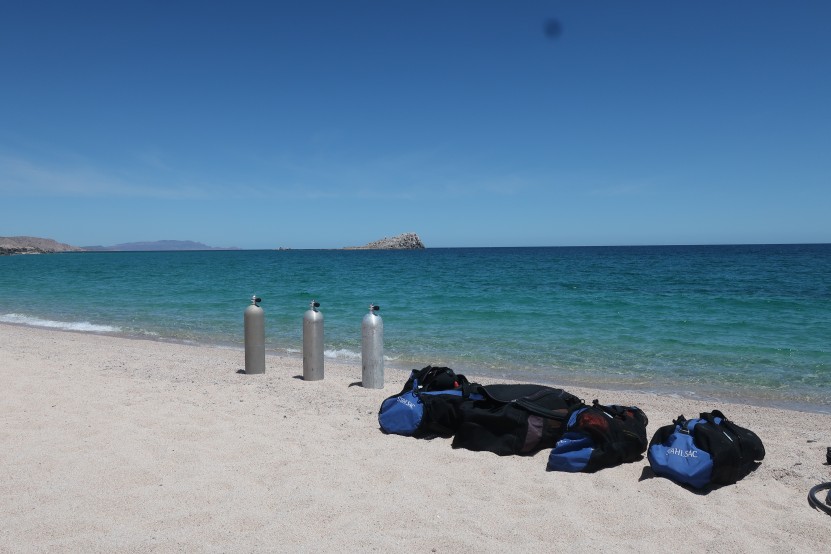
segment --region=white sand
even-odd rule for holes
[[[831,479],[831,468],[825,464],[825,448],[831,445],[831,416],[740,405],[715,405],[659,396],[566,388],[586,400],[641,406],[650,418],[649,435],[682,412],[689,417],[718,407],[736,422],[759,433],[768,453],[759,468],[737,484],[698,494],[651,474],[646,460],[590,474],[546,473],[547,450],[530,457],[505,457],[450,448],[450,439],[423,440],[385,435],[378,429],[377,412],[383,398],[399,391],[407,375],[387,369],[385,390],[371,390],[349,385],[360,381],[360,367],[327,362],[325,381],[304,382],[301,359],[269,356],[265,375],[242,375],[243,351],[201,347],[0,325],[0,552],[123,552],[260,551],[353,552],[357,551],[458,552],[552,551],[558,547],[602,550],[634,549],[645,552],[831,552],[831,517],[808,507],[806,496],[810,486]]]

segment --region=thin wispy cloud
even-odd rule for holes
[[[499,196],[514,196],[522,194],[535,186],[529,179],[516,175],[507,175],[500,178],[488,181],[483,184],[485,190],[490,193]]]
[[[273,185],[272,189],[295,198],[322,199],[368,199],[401,201],[439,199],[458,199],[489,196],[513,196],[523,194],[537,186],[536,180],[516,173],[502,175],[471,173],[470,168],[462,163],[447,159],[447,153],[434,151],[407,151],[383,157],[352,158],[347,161],[338,157],[310,156],[306,158],[280,156],[262,163],[269,165],[275,174],[283,176],[291,185]],[[269,187],[260,185],[261,192],[265,193]]]
[[[535,187],[532,180],[516,175],[471,175],[451,162],[440,160],[431,153],[415,152],[393,156],[348,162],[340,159],[307,158],[279,159],[258,167],[250,168],[250,175],[204,176],[204,171],[174,165],[162,153],[148,151],[134,157],[134,163],[131,167],[117,170],[99,168],[76,155],[60,161],[36,161],[17,154],[0,154],[0,193],[7,196],[28,197],[99,198],[137,198],[162,200],[231,199],[334,201],[342,200],[409,201],[442,199],[451,200],[489,196],[515,196]]]
[[[56,166],[39,163],[20,157],[0,155],[0,190],[4,194],[12,196],[87,197],[93,198],[108,197],[134,197],[168,199],[193,197],[201,194],[200,188],[189,185],[175,187],[147,185],[142,183],[129,181],[120,176],[107,173],[98,169],[79,165]]]
[[[649,183],[622,183],[617,184],[592,188],[589,193],[591,196],[604,197],[621,197],[642,196],[649,192],[652,187]]]

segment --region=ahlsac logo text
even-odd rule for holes
[[[413,409],[415,408],[415,404],[408,400],[402,397],[398,397],[397,400],[398,402],[403,404],[407,406],[408,408]]]
[[[667,451],[668,454],[682,457],[687,458],[697,458],[698,450],[686,450],[679,448],[669,448]]]

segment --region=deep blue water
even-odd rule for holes
[[[381,304],[387,364],[406,368],[442,364],[469,374],[675,393],[715,399],[741,399],[831,412],[831,245],[490,248],[429,249],[421,251],[373,251],[319,250],[89,253],[0,257],[0,321],[199,343],[242,346],[242,313],[253,293],[263,297],[269,351],[301,353],[302,316],[312,298],[320,301],[325,320],[326,352],[329,357],[360,362],[361,320],[370,303]]]

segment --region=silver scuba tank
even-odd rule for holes
[[[324,321],[323,314],[317,309],[321,305],[313,299],[310,303],[310,308],[304,313],[303,320],[303,379],[310,381],[322,380],[324,377]]]
[[[383,319],[376,313],[381,307],[371,304],[369,308],[369,313],[364,316],[362,322],[362,386],[366,388],[383,388],[384,384],[383,327]]]
[[[263,300],[255,295],[251,299],[251,304],[244,310],[244,332],[245,354],[245,374],[260,374],[265,372],[265,344],[264,311],[258,304]]]

